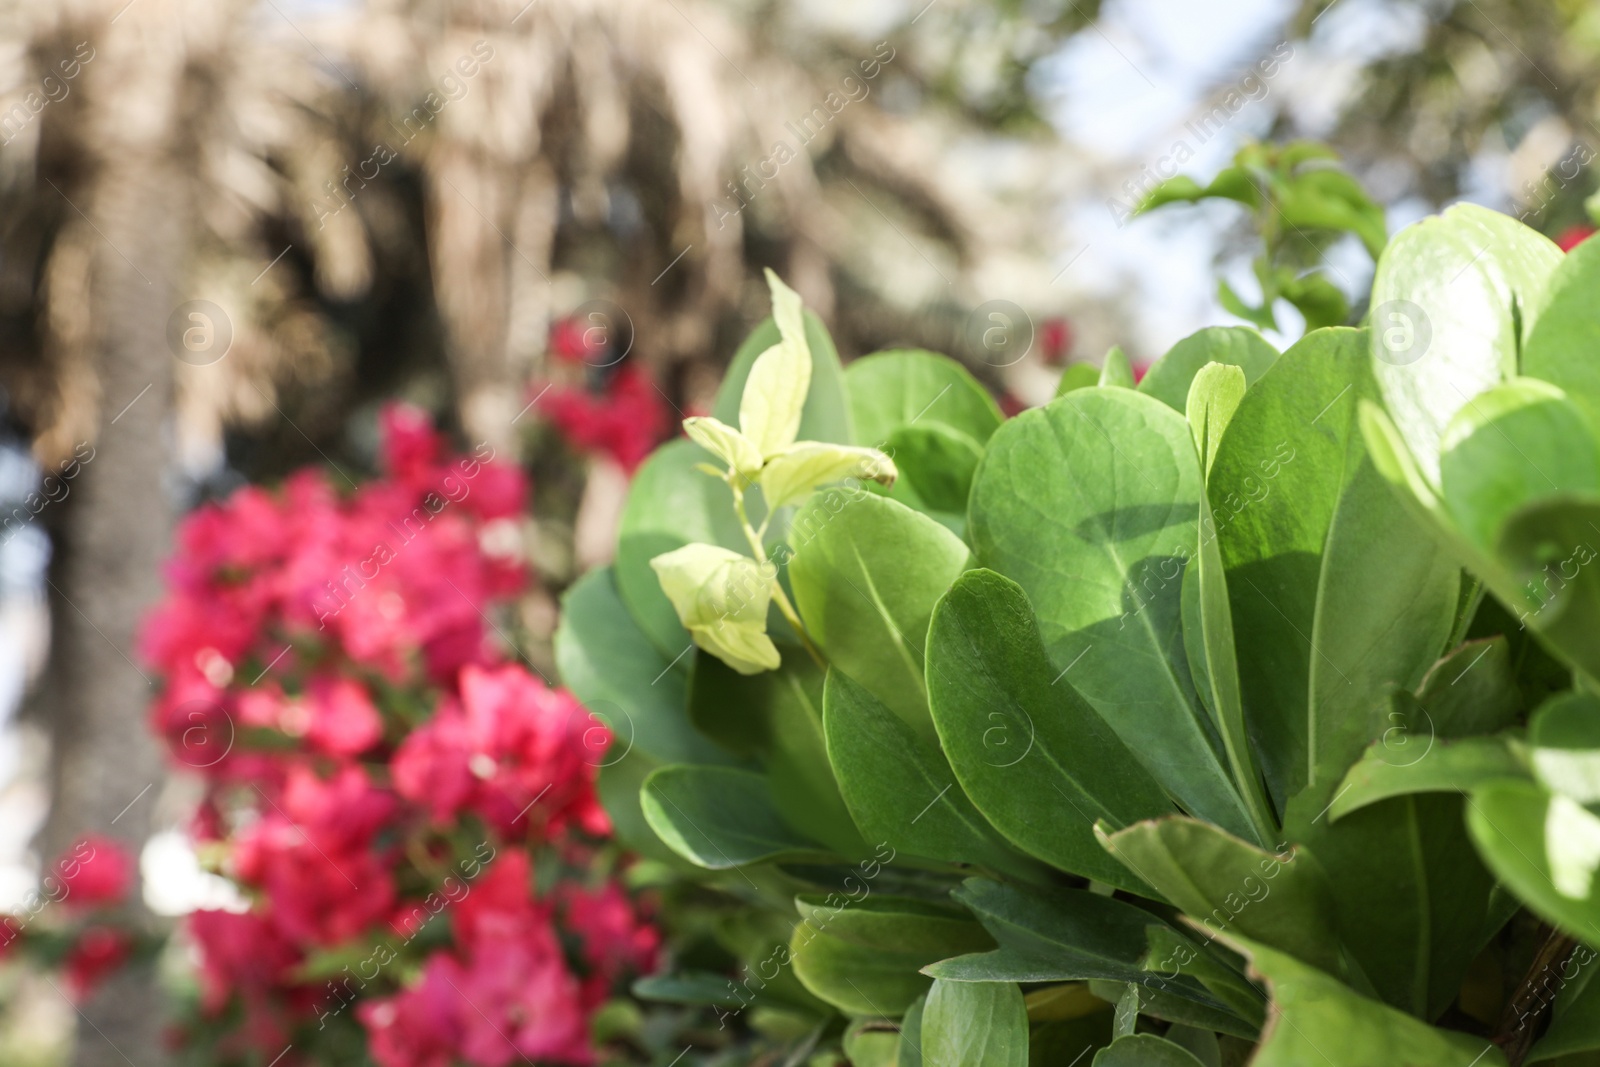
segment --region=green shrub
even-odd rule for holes
[[[568,596],[557,652],[567,685],[613,721],[620,742],[601,784],[623,838],[726,900],[714,936],[729,974],[684,968],[641,984],[640,994],[701,1003],[805,1057],[870,1065],[1075,1064],[1224,1065],[1363,1067],[1587,1063],[1600,1054],[1600,883],[1600,503],[1600,242],[1563,257],[1551,242],[1506,217],[1464,205],[1401,232],[1380,256],[1367,329],[1318,328],[1281,355],[1247,328],[1208,329],[1182,341],[1133,388],[1123,359],[1091,385],[1007,420],[962,367],[930,352],[884,352],[841,367],[822,325],[774,278],[775,313],[738,353],[714,413],[649,460],[632,486],[614,566],[588,575]]]

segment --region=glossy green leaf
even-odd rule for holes
[[[1131,389],[1137,388],[1131,361],[1122,348],[1114,345],[1108,351],[1104,359],[1098,384],[1103,387],[1117,387]]]
[[[1095,994],[1109,1001],[1116,996],[1117,1016],[1126,1023],[1126,1033],[1132,1035],[1136,1020],[1141,1016],[1218,1031],[1254,1041],[1260,1028],[1238,1018],[1223,1008],[1176,995],[1158,986],[1144,983],[1129,983],[1119,988],[1118,984],[1102,980],[1090,980],[1089,987]]]
[[[1600,819],[1569,798],[1547,792],[1535,783],[1503,781],[1483,785],[1467,799],[1468,828],[1485,862],[1535,913],[1595,947],[1600,947],[1600,882],[1594,877],[1600,866]]]
[[[1506,778],[1527,778],[1527,766],[1506,741],[1497,737],[1478,737],[1453,740],[1432,739],[1431,744],[1424,740],[1417,748],[1397,749],[1382,740],[1373,743],[1361,760],[1350,769],[1326,815],[1333,821],[1389,798],[1429,792],[1468,793],[1483,783]]]
[[[1547,381],[1563,389],[1585,411],[1591,426],[1600,427],[1600,370],[1592,356],[1600,347],[1600,317],[1596,313],[1594,295],[1600,282],[1600,245],[1590,247],[1586,241],[1561,258],[1549,277],[1544,306],[1526,331],[1521,353],[1521,373]]]
[[[1118,1039],[1097,1053],[1092,1061],[1093,1067],[1204,1067],[1201,1061],[1190,1052],[1177,1045],[1151,1034],[1137,1034]]]
[[[937,425],[900,426],[889,437],[889,447],[910,497],[891,496],[921,510],[941,512],[964,520],[971,481],[982,454],[982,443],[964,433]]]
[[[1092,830],[1100,818],[1119,826],[1172,811],[1172,806],[1145,768],[1049,662],[1027,597],[1018,585],[989,570],[976,570],[962,576],[938,605],[929,634],[927,679],[932,710],[942,746],[964,790],[990,822],[1016,846],[1064,870],[1147,894],[1151,891],[1102,850]]]
[[[1510,644],[1504,636],[1463,642],[1437,661],[1424,678],[1414,697],[1400,702],[1406,731],[1420,740],[1432,737],[1455,739],[1497,732],[1513,724],[1523,706]],[[1402,747],[1397,738],[1389,736],[1391,747]]]
[[[858,1019],[847,1028],[842,1039],[842,1047],[852,1067],[897,1067],[900,1043],[899,1029],[881,1020]]]
[[[1186,401],[1185,412],[1201,462],[1202,476],[1208,475],[1225,430],[1246,391],[1246,379],[1240,367],[1219,363],[1208,363],[1195,375]]]
[[[959,363],[936,353],[913,349],[885,351],[854,360],[845,368],[844,375],[859,443],[882,448],[896,431],[909,426],[931,425],[957,431],[982,445],[1004,419],[993,397]]]
[[[641,804],[642,787],[648,776],[663,765],[640,749],[634,747],[619,758],[610,759],[598,769],[596,780],[596,794],[612,825],[614,839],[644,857],[673,866],[682,867],[687,862],[658,837],[648,823]]]
[[[1600,495],[1600,449],[1580,409],[1557,388],[1534,378],[1518,378],[1484,391],[1450,420],[1440,441],[1442,500],[1463,534],[1485,551],[1491,551],[1506,520],[1518,509],[1536,499],[1564,493]]]
[[[1202,946],[1166,925],[1152,925],[1147,928],[1149,951],[1142,965],[1157,979],[1156,988],[1165,989],[1182,974],[1200,984],[1212,998],[1243,1022],[1258,1032],[1264,1020],[1267,1001],[1265,994],[1246,978],[1240,965],[1233,962],[1232,953],[1214,940]]]
[[[922,1067],[922,1022],[927,996],[922,996],[913,1001],[906,1009],[901,1019],[901,1038],[896,1067]]]
[[[1460,204],[1398,232],[1379,259],[1370,300],[1373,368],[1385,406],[1428,484],[1438,485],[1441,436],[1454,415],[1478,395],[1516,373],[1519,342],[1526,339],[1545,302],[1551,275],[1563,257],[1553,242],[1511,218],[1471,204]]]
[[[1285,834],[1309,851],[1325,873],[1345,947],[1361,969],[1349,978],[1360,990],[1427,1020],[1435,1019],[1455,997],[1472,960],[1482,946],[1482,932],[1488,926],[1495,879],[1471,849],[1462,816],[1463,797],[1440,793],[1408,795],[1380,801],[1330,824],[1325,798],[1309,791],[1294,799],[1285,814]]]
[[[823,671],[803,652],[788,645],[780,670],[748,676],[738,674],[711,656],[694,658],[689,689],[689,717],[698,729],[734,753],[759,760],[765,770],[774,802],[787,824],[844,856],[864,855],[868,851],[846,809],[827,759],[822,721]]]
[[[1600,696],[1568,691],[1542,704],[1530,722],[1528,741],[1528,757],[1536,777],[1552,792],[1560,793],[1584,805],[1600,805]]]
[[[729,486],[694,468],[713,457],[689,440],[672,441],[656,451],[635,474],[621,518],[614,578],[624,603],[652,644],[670,660],[682,654],[692,643],[650,564],[652,559],[692,543],[709,543],[743,552],[749,549],[733,512]]]
[[[1225,765],[1222,747],[1191,681],[1181,630],[1181,577],[1198,541],[1200,482],[1197,457],[1182,415],[1129,389],[1082,389],[1009,420],[991,439],[972,489],[969,534],[981,563],[1020,583],[1033,606],[1053,665],[1088,701],[1164,787],[1187,810],[1248,835],[1252,825]]]
[[[926,1001],[922,1023],[922,1060],[925,1067],[1027,1067],[1029,1029],[1023,997],[1016,985],[1008,983],[954,983],[935,981]]]
[[[641,794],[642,808],[652,830],[677,853],[700,867],[721,870],[786,855],[816,853],[820,847],[792,831],[778,815],[764,775],[733,768],[676,765],[661,768],[646,778]]]
[[[1279,353],[1254,330],[1242,327],[1209,327],[1181,340],[1151,366],[1138,386],[1139,391],[1155,398],[1179,412],[1184,412],[1192,380],[1206,364],[1213,362],[1240,367],[1248,383],[1252,384],[1264,374],[1278,358]]]
[[[1271,944],[1313,964],[1338,973],[1340,960],[1333,899],[1318,860],[1299,849],[1277,856],[1193,819],[1173,817],[1144,823],[1104,836],[1108,850],[1168,898],[1212,936],[1234,931]]]
[[[554,637],[555,660],[563,683],[590,711],[605,719],[616,739],[607,754],[596,756],[595,761],[604,764],[622,756],[618,748],[636,748],[663,762],[716,763],[728,759],[693,728],[684,712],[687,656],[674,664],[650,643],[622,601],[610,566],[588,572],[563,595],[561,620]]]
[[[1558,656],[1593,679],[1600,678],[1600,566],[1594,566],[1600,541],[1600,501],[1591,497],[1556,497],[1528,505],[1513,515],[1503,527],[1495,556],[1507,572],[1501,584],[1490,585],[1521,623],[1535,629]]]
[[[812,361],[811,378],[797,434],[797,439],[847,444],[856,444],[842,369],[834,345],[826,329],[814,313],[804,311],[806,340]],[[769,316],[756,327],[735,353],[716,396],[712,415],[726,424],[737,427],[742,397],[751,369],[758,357],[782,339],[776,322]]]
[[[923,740],[884,704],[836,667],[829,670],[824,691],[824,724],[828,755],[846,804],[864,838],[872,842],[885,841],[898,851],[934,860],[1015,868],[1022,858],[1006,846],[964,794],[936,742]]]
[[[1047,893],[972,877],[951,895],[973,913],[1000,946],[995,952],[943,961],[927,968],[927,973],[945,979],[969,981],[1058,981],[1100,979],[1122,982],[1142,982],[1151,977],[1141,964],[1147,948],[1147,928],[1157,920],[1152,914],[1123,901],[1082,890],[1060,888]],[[1180,995],[1203,996],[1197,984],[1180,979],[1167,984]]]
[[[733,991],[732,985],[725,976],[704,971],[684,971],[669,975],[647,976],[633,982],[632,992],[642,1000],[689,1005],[707,1005],[719,1007],[739,1007],[743,1002]]]
[[[1460,573],[1365,460],[1363,440],[1356,427],[1357,401],[1373,391],[1361,331],[1340,329],[1315,332],[1296,345],[1245,395],[1228,427],[1207,487],[1228,584],[1244,711],[1272,797],[1280,810],[1294,794],[1317,781],[1330,788],[1382,729],[1389,692],[1414,688],[1441,650],[1454,620]]]
[[[789,572],[796,604],[808,631],[832,663],[896,712],[920,736],[932,741],[933,729],[927,708],[923,661],[927,630],[935,604],[970,562],[968,547],[940,524],[894,501],[869,494],[833,490],[818,496],[816,503],[796,520],[797,527],[814,513],[824,515],[812,536],[796,550]]]
[[[919,953],[935,959],[993,948],[994,940],[970,914],[946,903],[936,903],[916,898],[871,893],[857,900],[843,894],[800,894],[794,901],[802,922],[815,932],[866,947],[891,952]]]
[[[1103,372],[1101,368],[1085,362],[1068,364],[1058,382],[1054,396],[1060,396],[1080,388],[1087,388],[1102,384],[1101,380]]]
[[[790,950],[795,975],[809,992],[848,1015],[888,1018],[901,1015],[914,1000],[926,993],[932,982],[918,970],[938,954],[887,951],[819,933],[803,923],[796,926]]]
[[[1251,1067],[1304,1067],[1313,1063],[1330,1067],[1373,1067],[1378,1064],[1417,1067],[1505,1067],[1506,1058],[1483,1038],[1437,1029],[1403,1012],[1362,996],[1337,979],[1285,953],[1235,937],[1237,944],[1251,959],[1251,968],[1268,982],[1273,1002],[1261,1045]]]

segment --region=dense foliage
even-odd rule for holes
[[[1317,329],[1282,354],[1249,328],[1210,328],[1180,342],[1137,382],[1115,350],[1096,384],[1069,376],[1055,401],[1007,420],[961,367],[927,351],[882,352],[841,367],[825,331],[774,278],[774,312],[738,353],[713,413],[642,465],[627,501],[614,566],[589,575],[568,594],[556,651],[566,684],[629,738],[601,774],[600,795],[623,838],[724,898],[725,920],[635,989],[643,997],[708,1006],[720,1027],[747,1027],[787,1062],[956,1065],[1439,1065],[1591,1062],[1600,1052],[1600,988],[1589,965],[1600,947],[1600,579],[1592,566],[1600,530],[1600,244],[1569,254],[1512,219],[1465,205],[1402,232],[1381,251],[1367,326]]]
[[[519,530],[526,492],[523,475],[484,448],[452,457],[419,411],[395,406],[383,419],[384,476],[344,492],[319,470],[297,473],[276,493],[249,487],[186,518],[168,577],[170,592],[145,627],[144,651],[166,680],[151,713],[178,763],[202,773],[207,789],[192,831],[205,864],[234,881],[247,908],[199,910],[186,923],[199,965],[198,1002],[183,1028],[183,1042],[199,1064],[377,1063],[381,1067],[498,1067],[511,1062],[590,1063],[596,1056],[591,1019],[622,977],[652,966],[658,938],[616,878],[618,857],[592,785],[610,736],[574,699],[516,663],[496,616],[526,580]]]

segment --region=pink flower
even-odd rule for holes
[[[393,403],[384,407],[379,417],[382,466],[387,473],[405,483],[416,484],[428,481],[436,471],[442,443],[427,413],[414,405]]]
[[[122,843],[104,835],[91,833],[83,835],[57,859],[50,869],[60,876],[65,892],[61,900],[73,909],[86,909],[120,903],[128,894],[136,877],[134,860]]]
[[[596,395],[582,389],[551,387],[539,401],[540,407],[566,438],[578,449],[606,453],[630,473],[636,469],[669,432],[670,425],[664,401],[648,377],[633,367],[624,365],[613,376],[602,393]]]
[[[62,962],[69,990],[75,999],[82,1000],[90,996],[96,987],[124,964],[131,953],[132,940],[129,934],[118,928],[97,924],[86,927],[80,934]]]
[[[1556,238],[1556,242],[1563,252],[1569,252],[1578,245],[1582,243],[1596,233],[1596,227],[1588,224],[1578,224],[1570,227],[1565,230]]]
[[[574,824],[594,834],[609,832],[609,824],[593,793],[593,777],[603,746],[604,729],[564,690],[552,690],[516,665],[493,669],[468,666],[459,675],[460,700],[444,702],[433,719],[407,737],[393,759],[392,771],[396,789],[406,798],[430,806],[435,820],[443,823],[468,808],[505,835],[549,834]]]
[[[382,738],[383,726],[381,717],[363,685],[351,679],[324,674],[312,678],[307,695],[311,711],[307,738],[313,747],[328,754],[338,756],[354,756],[374,746]]]
[[[564,905],[565,927],[577,935],[591,977],[585,983],[585,1002],[592,1006],[602,1002],[620,977],[630,974],[648,974],[655,970],[661,939],[659,931],[641,918],[633,903],[616,883],[606,883],[594,892],[572,884],[557,887],[557,897]]]
[[[217,910],[199,910],[188,917],[188,931],[200,951],[200,980],[202,1007],[212,1015],[223,1009],[230,997],[237,993],[260,997],[282,982],[288,971],[299,962],[300,953],[269,921],[255,913],[241,914]]]
[[[234,858],[236,872],[243,881],[261,887],[283,932],[298,940],[330,945],[356,936],[391,910],[396,895],[390,859],[374,840],[396,814],[394,795],[373,787],[360,767],[346,764],[325,782],[301,764],[290,767],[280,798],[270,801],[259,819],[238,837]]]
[[[1050,366],[1058,366],[1063,362],[1072,345],[1073,339],[1073,331],[1070,321],[1062,317],[1053,317],[1040,322],[1038,335],[1043,362]]]

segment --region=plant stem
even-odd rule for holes
[[[771,583],[772,596],[781,613],[789,623],[804,647],[819,667],[825,669],[828,665],[826,660],[810,639],[802,622],[778,580],[775,569]],[[736,514],[755,558],[764,563],[769,562],[762,538],[771,517],[769,513],[759,532],[751,526],[745,506],[743,490],[730,479],[729,483],[733,496]]]

